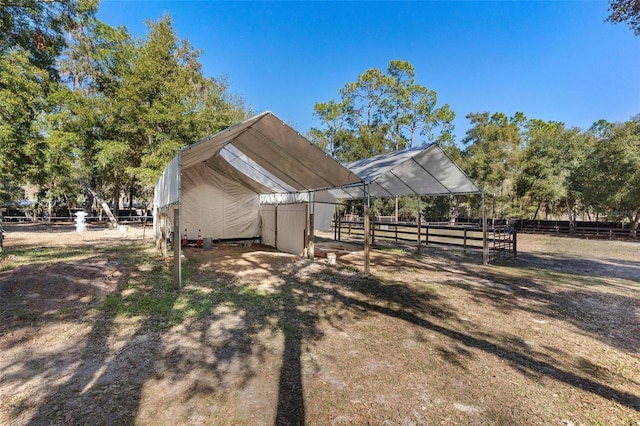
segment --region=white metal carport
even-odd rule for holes
[[[330,189],[326,191],[337,199],[365,199],[364,223],[365,245],[365,253],[364,268],[365,274],[369,274],[370,228],[370,219],[369,215],[370,197],[391,197],[412,195],[416,196],[469,195],[475,194],[482,195],[483,211],[483,262],[487,263],[488,251],[486,235],[486,223],[483,192],[435,142],[430,145],[392,152],[369,158],[348,163],[344,165],[363,180],[364,185]],[[420,218],[418,214],[418,234],[420,234]]]
[[[198,231],[213,239],[240,238],[251,238],[260,233],[260,194],[307,193],[307,200],[312,192],[329,188],[342,187],[363,183],[359,177],[329,156],[272,113],[265,112],[180,150],[164,171],[155,186],[154,201],[154,239],[159,237],[159,225],[164,245],[167,220],[173,220],[173,229],[177,280],[181,285],[180,237],[184,228],[188,238],[193,239]]]
[[[369,217],[370,197],[391,197],[407,195],[445,195],[482,194],[481,190],[446,154],[437,144],[394,152],[342,165],[329,156],[273,114],[266,112],[180,150],[164,171],[156,184],[154,198],[154,237],[158,239],[158,225],[162,231],[162,240],[165,244],[165,221],[173,217],[173,229],[177,280],[181,284],[180,238],[183,228],[192,240],[197,228],[205,235],[217,239],[254,237],[260,233],[260,204],[308,203],[306,214],[309,226],[309,256],[313,256],[313,220],[316,202],[333,205],[336,199],[350,199],[361,198],[365,200],[365,248],[364,273],[369,274]],[[486,262],[486,220],[482,220],[485,231],[484,257]],[[275,226],[282,221],[281,217],[274,220]]]

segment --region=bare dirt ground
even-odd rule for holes
[[[185,287],[173,288],[171,267],[152,246],[149,229],[132,228],[126,233],[92,227],[85,233],[74,233],[72,227],[10,226],[0,264],[0,425],[93,424],[209,424],[213,425],[330,424],[477,424],[640,425],[640,243],[519,235],[519,258],[496,266],[482,266],[478,254],[427,247],[419,257],[398,249],[373,251],[371,277],[361,275],[362,252],[341,251],[335,268],[319,258],[313,262],[256,245],[249,247],[218,245],[209,250],[188,248],[184,260]]]

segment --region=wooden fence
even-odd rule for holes
[[[513,228],[519,232],[564,235],[573,235],[579,237],[606,238],[620,238],[625,239],[630,237],[630,223],[591,221],[575,221],[572,228],[570,221],[556,220],[538,220],[516,219],[496,219],[489,222],[494,226],[505,226]],[[474,223],[478,225],[482,222],[476,219],[470,219],[460,218],[459,221],[463,223]]]
[[[420,233],[418,237],[418,227],[416,223],[406,222],[392,222],[375,220],[371,222],[371,243],[375,244],[376,239],[392,240],[398,242],[407,242],[420,243],[425,246],[433,245],[458,247],[464,250],[475,250],[482,251],[483,247],[482,227],[477,224],[461,224],[453,225],[430,222],[420,226]],[[517,257],[517,233],[514,229],[504,226],[489,226],[487,234],[489,261],[494,261],[500,258]],[[341,241],[344,236],[364,238],[364,221],[348,221],[340,220],[334,223],[334,239]]]
[[[37,216],[37,217],[22,215],[18,216],[14,215],[12,216],[6,215],[0,217],[0,220],[8,223],[11,222],[53,222],[58,223],[63,222],[67,222],[71,223],[75,221],[76,217],[72,216],[55,216],[47,217]],[[117,218],[119,222],[153,222],[153,216],[149,215],[145,216],[137,215],[119,215]],[[95,216],[86,216],[85,218],[86,222],[93,222],[108,221],[106,215],[101,217]]]

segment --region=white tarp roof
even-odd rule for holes
[[[480,189],[446,154],[438,144],[433,143],[425,147],[417,147],[385,154],[344,164],[344,165],[361,178],[363,182],[369,185],[369,194],[374,197],[384,197],[408,195],[432,195],[477,194],[482,193]],[[348,188],[335,189],[328,191],[337,198],[363,198],[363,186],[353,186]]]
[[[182,149],[170,163],[155,186],[154,205],[165,206],[179,202],[179,177],[181,172],[204,162],[207,166],[236,181],[257,194],[291,193],[317,190],[361,183],[361,179],[355,174],[330,157],[296,131],[270,112],[265,112],[246,121]]]
[[[154,202],[155,206],[167,206],[178,202],[180,167],[183,171],[203,163],[212,169],[239,183],[256,194],[291,194],[309,191],[321,191],[329,194],[337,199],[362,198],[364,193],[363,183],[368,184],[370,196],[381,197],[408,195],[434,195],[479,194],[481,190],[446,154],[441,147],[435,144],[393,152],[341,165],[272,113],[265,112],[246,121],[182,149],[167,167],[156,184]],[[281,195],[263,196],[261,202],[280,202]]]

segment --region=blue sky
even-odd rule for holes
[[[640,112],[640,41],[626,25],[606,23],[607,1],[504,1],[320,2],[286,2],[146,1],[102,0],[98,18],[113,26],[126,26],[135,37],[146,34],[145,20],[157,20],[166,14],[171,15],[178,36],[202,51],[201,61],[206,75],[215,76],[226,75],[234,92],[242,96],[257,114],[268,109],[303,133],[320,123],[312,116],[314,103],[339,97],[339,89],[370,67],[385,69],[390,60],[398,59],[410,61],[415,66],[417,82],[438,92],[439,104],[448,103],[456,113],[455,132],[459,142],[470,125],[464,115],[473,112],[502,112],[509,115],[521,110],[527,117],[565,122],[568,126],[587,128],[596,120],[624,121]]]

